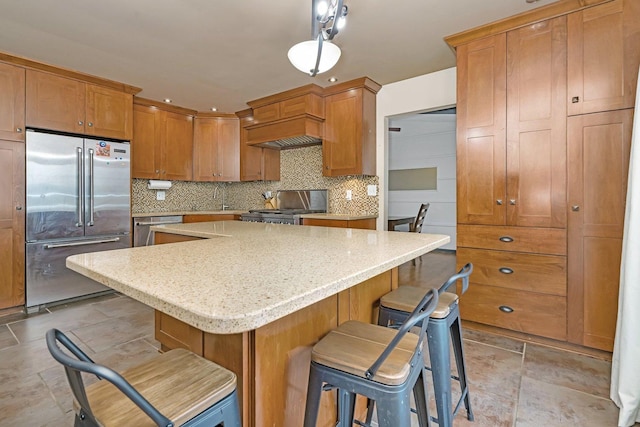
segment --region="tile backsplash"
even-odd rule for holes
[[[329,212],[339,214],[364,215],[378,215],[378,196],[367,196],[367,185],[375,185],[378,194],[378,176],[326,177],[322,176],[322,146],[308,147],[281,151],[281,181],[238,182],[228,183],[213,183],[173,181],[170,189],[166,190],[166,197],[164,201],[156,201],[156,191],[147,189],[148,179],[134,179],[132,185],[132,213],[196,210],[220,210],[223,203],[232,209],[245,210],[265,207],[262,193],[269,190],[274,193],[278,190],[329,189]],[[352,190],[352,200],[346,200],[346,190]]]

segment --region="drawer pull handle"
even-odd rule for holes
[[[504,274],[512,274],[514,272],[513,269],[506,267],[501,267],[500,269],[499,267],[499,272],[500,272]]]
[[[499,310],[505,313],[511,313],[515,310],[509,306],[503,305],[499,307]]]
[[[512,237],[508,236],[501,236],[499,239],[500,241],[510,243],[508,242],[512,242],[515,240]]]

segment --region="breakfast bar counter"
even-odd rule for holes
[[[177,243],[77,255],[67,258],[67,266],[76,271],[156,309],[156,337],[165,349],[185,347],[234,371],[237,376],[244,426],[299,426],[303,417],[310,352],[312,346],[330,330],[346,320],[355,319],[371,322],[375,320],[377,300],[397,286],[397,266],[448,243],[449,236],[337,228],[228,221],[157,226],[153,228],[159,241],[176,239]],[[335,394],[325,393],[323,416],[318,425],[332,425]]]

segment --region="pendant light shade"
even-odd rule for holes
[[[312,75],[323,73],[335,66],[341,55],[341,51],[339,47],[328,41],[321,42],[320,40],[311,40],[299,43],[290,48],[288,52],[288,58],[294,67],[303,72]],[[322,43],[322,47],[320,59],[317,72],[314,73],[318,56],[319,43]]]

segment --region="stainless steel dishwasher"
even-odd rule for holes
[[[134,225],[133,234],[133,247],[154,245],[153,233],[150,232],[150,227],[155,225],[170,224],[182,223],[183,216],[148,216],[144,217],[134,217],[133,220]]]

